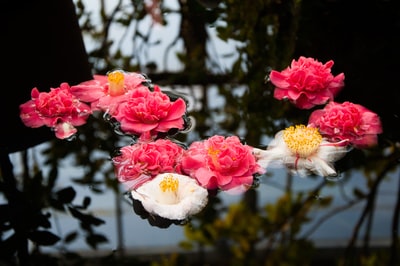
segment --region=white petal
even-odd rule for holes
[[[331,165],[331,164],[325,161],[318,157],[314,156],[315,157],[310,158],[310,160],[303,160],[306,161],[306,164],[307,165],[303,166],[311,172],[317,175],[326,177],[331,176],[336,176],[337,174],[335,170]]]
[[[314,158],[314,164],[315,168],[313,170],[314,173],[321,176],[328,177],[337,176],[337,173],[333,166],[330,165],[330,164],[323,160],[317,157]]]
[[[272,144],[280,144],[278,145],[272,145],[270,144],[266,150],[259,149],[255,148],[253,149],[253,153],[256,159],[258,165],[265,169],[270,166],[274,164],[276,165],[281,164],[282,164],[286,157],[290,157],[291,155],[290,151],[289,151],[284,143],[279,143],[273,140]]]
[[[317,156],[323,160],[329,162],[334,162],[340,159],[345,156],[348,151],[348,150],[347,146],[342,146],[334,144],[336,143],[331,143],[324,141],[320,146]]]

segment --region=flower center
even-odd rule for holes
[[[158,193],[157,200],[160,203],[169,205],[172,204],[177,204],[179,201],[179,196],[177,192],[178,192],[179,182],[178,178],[175,178],[172,174],[168,174],[163,177],[163,178],[159,185],[161,192],[162,193]]]
[[[285,129],[283,133],[283,139],[290,151],[300,157],[306,158],[311,155],[317,151],[322,141],[322,137],[317,128],[309,127],[304,126],[306,125],[297,125]]]
[[[124,75],[122,71],[116,70],[117,71],[113,71],[107,74],[109,85],[109,87],[108,92],[110,96],[117,96],[121,95],[125,93],[124,84]]]
[[[220,150],[213,147],[209,147],[207,150],[207,152],[211,159],[211,161],[214,166],[214,167],[218,169],[220,166],[218,159],[218,155],[219,155],[221,151]]]
[[[160,183],[159,185],[162,192],[176,192],[179,186],[179,180],[171,175],[166,175]]]
[[[218,156],[218,155],[220,152],[220,150],[218,149],[213,148],[215,147],[210,147],[207,149],[208,155],[212,156],[210,157],[214,157]]]

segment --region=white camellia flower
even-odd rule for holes
[[[151,180],[145,183],[136,189],[131,191],[131,194],[133,198],[140,201],[147,212],[165,218],[172,220],[183,220],[201,211],[206,205],[208,201],[208,190],[198,185],[197,181],[191,177],[174,173],[164,173],[158,175]]]
[[[322,137],[317,128],[307,127],[304,125],[295,125],[287,128],[277,133],[266,150],[255,148],[253,151],[258,163],[261,167],[266,168],[276,162],[285,166],[293,173],[303,177],[311,173],[322,176],[327,177],[337,176],[337,173],[332,164],[344,156],[348,151],[346,144],[344,141],[334,143],[329,142]]]

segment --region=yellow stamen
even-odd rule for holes
[[[108,72],[107,78],[108,76],[109,87],[108,92],[110,96],[117,96],[121,95],[125,93],[124,84],[124,75],[122,71],[117,70],[109,73]]]
[[[289,149],[297,156],[305,158],[309,157],[311,155],[317,151],[322,141],[322,137],[317,128],[307,127],[304,125],[297,125],[285,129],[283,133],[283,139]]]
[[[179,180],[171,175],[166,175],[160,183],[159,185],[162,192],[170,191],[172,192],[176,192],[179,186]]]
[[[207,151],[209,153],[207,154],[213,157],[215,156],[219,156],[217,155],[221,152],[220,151],[219,149],[212,148],[214,147],[209,147]]]
[[[219,168],[218,156],[220,152],[220,150],[218,149],[213,148],[215,147],[209,147],[207,151],[208,154],[211,158],[211,160],[213,164],[216,168]]]

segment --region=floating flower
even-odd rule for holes
[[[154,86],[154,91],[150,91],[145,87],[140,87],[135,90],[130,91],[129,96],[125,102],[120,103],[118,110],[113,116],[119,122],[122,131],[129,134],[138,135],[148,132],[153,136],[160,132],[165,133],[172,129],[177,129],[179,130],[184,128],[184,116],[186,113],[186,103],[181,97],[174,101],[171,101],[168,95],[162,92],[158,86]]]
[[[39,92],[37,88],[33,88],[31,92],[31,99],[25,103],[20,105],[20,117],[22,121],[26,126],[34,128],[45,126],[52,128],[55,132],[56,137],[60,139],[69,138],[77,132],[76,126],[84,125],[92,111],[89,106],[83,103],[70,92],[70,87],[68,83],[63,83],[57,88],[51,88],[49,92]]]
[[[382,132],[382,128],[379,116],[361,105],[348,102],[338,103],[334,102],[330,102],[321,110],[316,110],[310,115],[309,122],[309,126],[317,127],[324,137],[331,141],[339,141],[344,140],[351,144],[357,148],[366,148],[377,144],[378,140],[377,135]]]
[[[192,215],[199,213],[206,205],[208,201],[208,191],[204,188],[198,185],[195,179],[188,176],[172,173],[164,173],[158,175],[153,179],[143,184],[137,188],[131,191],[132,198],[138,200],[142,203],[145,210],[151,214],[172,220],[183,220]]]
[[[274,96],[277,100],[287,99],[300,109],[309,109],[315,106],[324,104],[333,99],[336,94],[344,87],[344,74],[342,73],[336,76],[331,75],[331,68],[335,62],[331,60],[324,64],[312,58],[300,57],[298,61],[293,60],[290,66],[281,72],[273,70],[269,75],[270,80],[275,87]]]
[[[95,75],[93,80],[86,81],[74,86],[71,86],[71,92],[82,101],[90,103],[93,110],[100,110],[112,115],[117,107],[121,102],[125,101],[127,92],[141,87],[147,88],[144,84],[149,81],[142,75],[132,72],[127,72],[120,70],[110,71],[107,75]]]
[[[184,151],[182,147],[168,139],[159,139],[154,141],[139,141],[139,142],[129,146],[125,146],[120,149],[120,155],[113,157],[112,160],[118,180],[126,185],[130,188],[135,188],[153,178],[160,173],[171,172],[179,172],[178,163]]]
[[[242,144],[239,138],[235,136],[227,137],[216,135],[206,140],[194,142],[190,145],[183,157],[181,166],[183,172],[197,179],[200,185],[208,189],[219,189],[234,192],[243,192],[250,188],[253,184],[254,174],[263,172],[261,168],[257,165],[255,158],[252,153],[252,147]]]
[[[265,169],[276,161],[285,166],[294,173],[303,176],[313,173],[322,176],[336,176],[337,174],[332,163],[343,157],[347,151],[346,142],[337,142],[335,143],[329,142],[322,137],[317,128],[307,127],[304,125],[298,125],[289,127],[277,133],[275,137],[271,142],[266,150],[254,148],[254,154],[257,159],[257,163]]]

